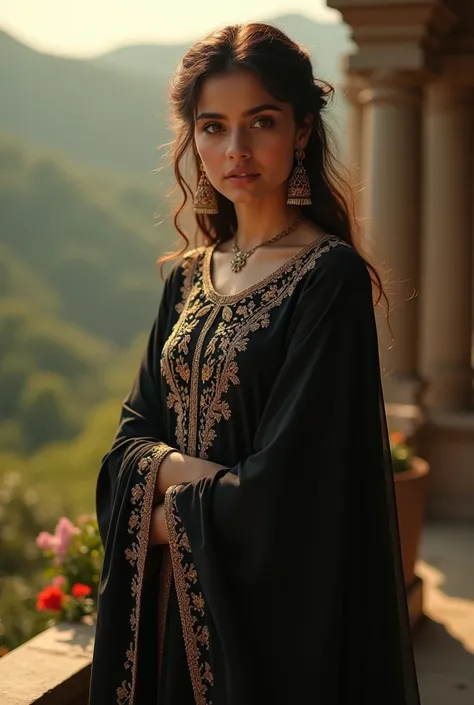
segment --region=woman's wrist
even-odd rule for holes
[[[162,461],[158,472],[155,487],[155,498],[163,498],[168,488],[175,485],[187,482],[192,482],[204,477],[213,475],[219,470],[223,468],[223,466],[212,462],[190,456],[184,455],[177,451],[172,449]]]
[[[169,543],[168,530],[167,530],[165,513],[163,504],[158,504],[153,510],[150,526],[149,539],[149,547],[156,545],[165,544]]]
[[[158,470],[155,485],[155,500],[162,501],[167,490],[171,485],[178,484],[176,478],[181,468],[181,475],[184,462],[184,456],[175,449],[171,449],[163,459]]]

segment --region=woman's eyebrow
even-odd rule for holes
[[[266,103],[261,105],[254,107],[246,111],[242,115],[245,117],[251,116],[261,112],[270,110],[275,111],[282,112],[282,108],[270,103]],[[216,119],[225,120],[226,116],[222,114],[218,113],[208,112],[202,112],[197,116],[196,120],[209,119]]]

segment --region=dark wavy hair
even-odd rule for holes
[[[325,121],[324,113],[335,91],[328,83],[314,78],[311,60],[308,52],[275,27],[263,22],[229,26],[216,31],[194,45],[181,60],[171,85],[170,98],[173,112],[175,135],[171,153],[178,190],[182,196],[181,203],[174,212],[174,224],[185,243],[182,249],[164,256],[159,261],[163,263],[175,258],[186,251],[190,243],[179,222],[189,198],[194,198],[194,189],[183,174],[184,165],[188,172],[190,155],[196,187],[200,168],[200,162],[194,141],[195,118],[200,91],[204,81],[210,76],[237,69],[250,71],[257,76],[270,94],[280,101],[292,105],[297,126],[303,125],[308,117],[312,118],[312,127],[304,163],[311,184],[312,204],[301,208],[305,216],[322,230],[339,237],[356,249],[365,260],[377,292],[376,303],[386,298],[380,276],[361,250],[360,232],[355,215],[354,200],[344,169],[335,156],[332,135]],[[195,214],[198,229],[205,244],[227,241],[234,236],[237,226],[236,212],[233,203],[217,191],[219,213],[215,215]]]

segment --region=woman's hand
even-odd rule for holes
[[[208,461],[181,454],[180,452],[174,451],[167,455],[161,464],[157,476],[155,491],[155,497],[164,497],[167,489],[171,486],[182,483],[195,481],[203,477],[209,476],[213,475],[225,466]]]
[[[221,465],[189,456],[183,455],[175,450],[166,456],[162,463],[158,472],[155,489],[155,496],[163,497],[170,486],[187,482],[193,482],[203,477],[212,476],[225,467]],[[160,503],[153,509],[150,526],[149,545],[168,544],[169,540],[165,517],[164,504]]]
[[[155,487],[155,497],[163,497],[170,486],[187,482],[192,482],[207,476],[212,476],[225,467],[221,465],[189,456],[183,455],[175,450],[166,456],[159,469]],[[151,520],[149,536],[149,545],[168,544],[169,540],[164,511],[164,505],[161,503],[153,509]]]
[[[152,513],[149,536],[149,545],[164,544],[168,544],[169,540],[163,502],[154,508]]]

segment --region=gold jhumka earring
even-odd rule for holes
[[[288,183],[288,195],[287,204],[289,205],[306,206],[311,205],[311,188],[309,179],[305,168],[303,165],[305,154],[304,150],[297,150],[296,155],[297,164],[294,168]]]
[[[218,208],[217,195],[206,174],[203,166],[201,164],[201,175],[195,195],[193,205],[194,211],[200,214],[215,215],[219,213]]]

